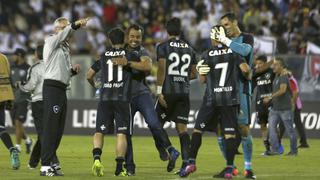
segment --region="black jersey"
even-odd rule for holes
[[[245,59],[241,57],[241,56],[237,54],[232,52],[232,50],[224,46],[214,47],[204,52],[201,59],[204,60],[204,63],[209,65],[210,71],[206,76],[206,85],[207,83],[204,99],[205,102],[209,105],[213,104],[215,106],[229,106],[236,105],[240,104],[239,92],[240,84],[240,74],[241,76],[240,64],[245,63]]]
[[[158,45],[157,50],[157,60],[163,57],[166,61],[166,68],[165,81],[164,79],[162,94],[189,94],[190,88],[189,78],[191,71],[192,65],[196,64],[196,54],[192,47],[187,43],[177,38],[172,38]]]
[[[17,64],[13,64],[11,67],[11,83],[12,83],[14,88],[15,102],[21,102],[30,99],[30,93],[25,92],[21,90],[19,89],[21,88],[15,87],[15,86],[18,81],[22,83],[23,85],[27,80],[27,74],[28,70],[30,67],[31,66],[26,63],[24,63],[19,65]]]
[[[275,75],[273,72],[273,70],[269,68],[269,69],[264,72],[258,74],[254,72],[253,79],[255,82],[257,90],[256,98],[256,102],[257,106],[258,106],[262,105],[263,101],[262,103],[263,98],[268,97],[270,97],[272,94],[272,85]]]
[[[112,58],[113,58],[121,56],[125,56],[129,62],[132,58],[132,55],[130,54],[123,48],[115,49],[117,48],[108,48],[103,56],[102,55],[100,60],[101,76],[101,81],[102,85],[100,95],[100,100],[105,101],[130,101],[131,79],[132,77],[130,69],[126,66],[114,65],[112,62]]]

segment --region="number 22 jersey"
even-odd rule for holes
[[[157,61],[163,57],[166,61],[166,68],[165,81],[164,79],[162,94],[177,94],[182,95],[189,94],[190,88],[189,75],[190,77],[191,69],[192,65],[196,64],[196,54],[192,47],[189,44],[178,38],[172,38],[158,45],[157,50]]]

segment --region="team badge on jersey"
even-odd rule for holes
[[[60,110],[60,107],[58,105],[54,105],[56,106],[53,106],[53,112],[56,114],[58,114]]]

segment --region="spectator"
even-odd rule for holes
[[[197,31],[200,33],[200,41],[202,42],[201,45],[201,51],[206,49],[210,47],[211,41],[210,37],[209,37],[210,35],[211,25],[208,18],[208,14],[205,14],[200,22],[197,27]]]
[[[272,101],[273,105],[272,109],[270,111],[268,120],[269,122],[269,135],[271,147],[271,152],[269,152],[269,155],[279,155],[278,148],[279,150],[279,140],[277,131],[277,127],[281,121],[284,125],[290,139],[290,152],[286,155],[291,156],[296,156],[298,152],[297,147],[297,143],[296,134],[293,127],[293,116],[292,95],[290,89],[290,85],[288,76],[283,74],[285,66],[284,60],[280,58],[276,58],[273,64],[273,71],[276,75],[276,76],[273,82],[273,91],[272,96],[264,98],[263,102],[266,104]]]

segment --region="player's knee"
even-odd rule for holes
[[[187,125],[186,124],[178,123],[176,125],[176,129],[179,134],[181,134],[187,132]]]
[[[202,133],[202,130],[194,128],[193,133]]]
[[[99,132],[95,132],[94,137],[94,138],[103,137],[105,135],[103,133]]]

